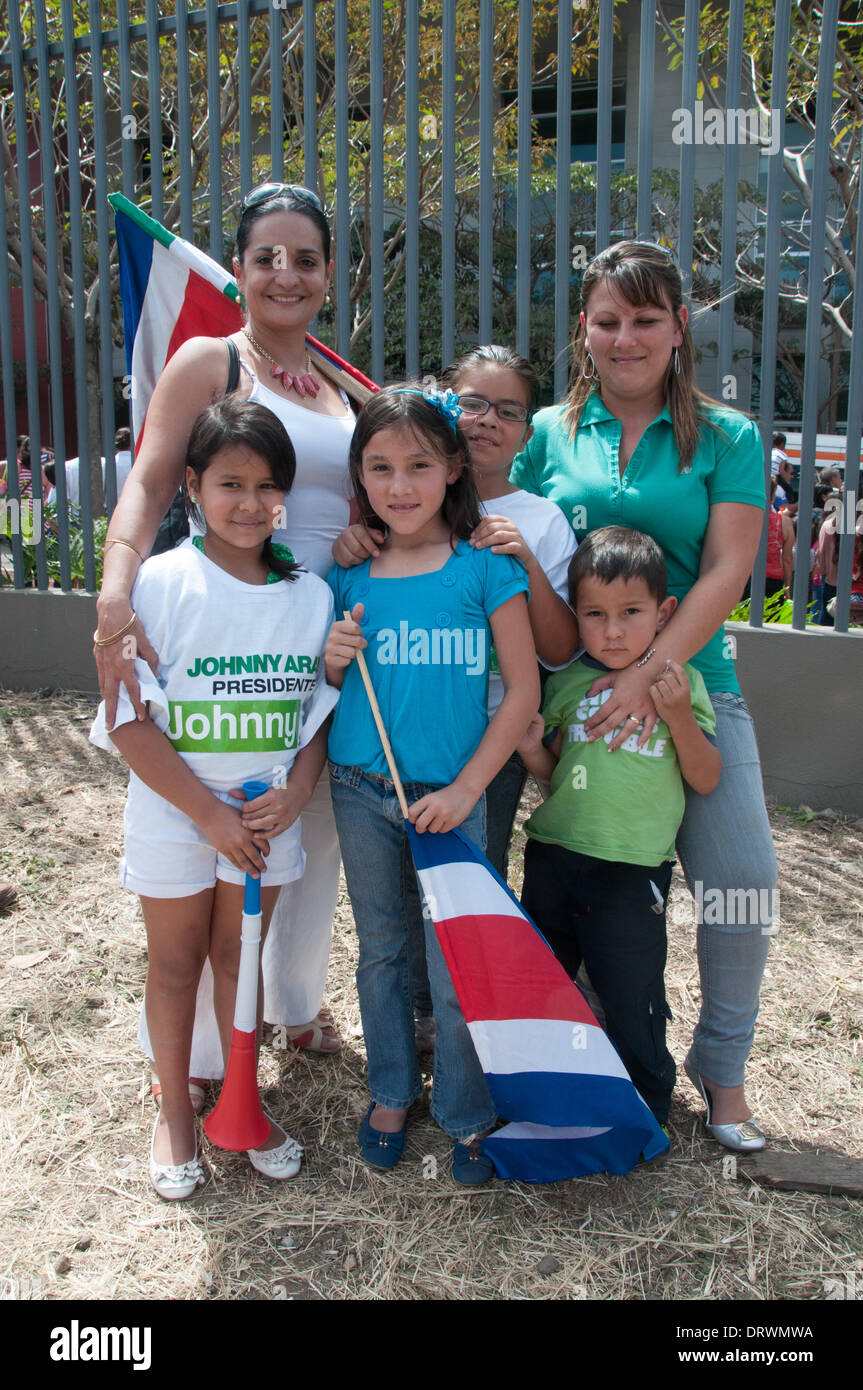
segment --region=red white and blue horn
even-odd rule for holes
[[[260,880],[246,873],[241,934],[241,951],[231,1045],[225,1077],[219,1100],[203,1124],[207,1137],[217,1147],[232,1151],[244,1151],[259,1147],[269,1135],[270,1123],[261,1106],[257,1082],[257,1023],[259,964],[262,924]],[[267,784],[246,781],[243,787],[247,800],[252,800],[268,791]]]

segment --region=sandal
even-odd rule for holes
[[[341,1049],[342,1041],[336,1032],[331,1020],[326,1011],[321,1011],[311,1022],[297,1026],[283,1025],[286,1036],[297,1049],[314,1053],[327,1054],[335,1053]]]
[[[205,1088],[207,1084],[207,1078],[189,1077],[189,1093],[193,1111],[196,1116],[200,1115],[203,1110],[206,1098]],[[161,1085],[155,1072],[151,1072],[151,1094],[158,1110],[160,1108],[161,1100]]]

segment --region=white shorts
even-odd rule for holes
[[[140,895],[156,898],[176,898],[193,895],[214,887],[217,879],[243,886],[246,875],[212,846],[194,822],[132,774],[124,818],[125,853],[120,865],[120,880],[124,887]],[[299,820],[287,830],[271,839],[266,871],[260,877],[261,886],[275,886],[295,881],[303,875],[305,864]],[[214,795],[229,805],[239,807],[244,804],[223,792],[215,791]]]

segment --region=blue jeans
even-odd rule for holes
[[[777,864],[766,807],[754,727],[743,697],[729,691],[710,694],[717,721],[716,738],[724,763],[717,788],[705,797],[686,788],[686,810],[677,838],[677,852],[690,890],[705,907],[698,926],[697,947],[702,997],[701,1012],[688,1058],[701,1075],[724,1087],[742,1085],[758,1011],[760,987],[770,941],[771,913],[726,913],[720,925],[709,920],[724,915],[707,911],[708,904],[726,901],[754,888],[765,906],[771,903],[777,880]],[[741,925],[739,915],[748,917]]]
[[[393,1110],[409,1106],[423,1090],[415,1049],[408,942],[411,931],[425,929],[425,952],[437,1030],[431,1111],[438,1124],[454,1139],[466,1139],[489,1128],[496,1118],[493,1103],[431,921],[422,915],[407,834],[392,782],[354,767],[330,764],[332,798],[347,883],[359,940],[359,960],[356,978],[367,1054],[369,1087],[374,1102]],[[485,806],[482,798],[459,828],[482,849],[485,839]],[[420,784],[406,784],[404,790],[409,804],[434,789]]]

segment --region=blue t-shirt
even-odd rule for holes
[[[450,784],[475,752],[488,724],[487,701],[490,646],[489,616],[513,595],[530,591],[524,567],[513,558],[473,548],[461,540],[443,568],[431,573],[399,578],[370,577],[371,560],[347,570],[335,564],[327,577],[334,595],[337,620],[359,602],[364,604],[363,632],[368,644],[365,656],[401,780],[439,786]],[[390,774],[356,661],[347,668],[329,739],[331,761],[386,776]]]

